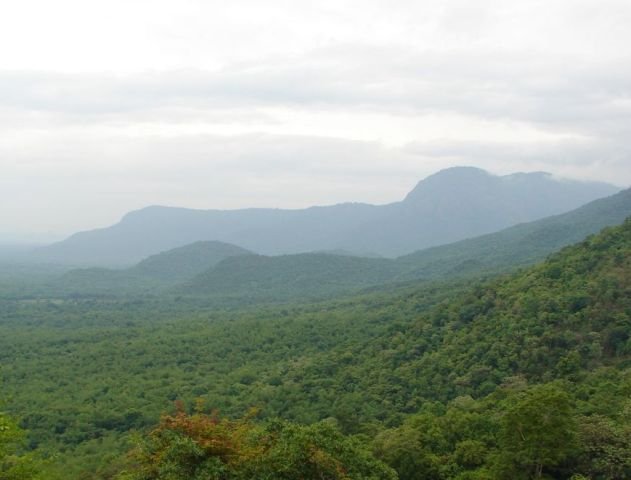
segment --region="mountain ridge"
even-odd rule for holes
[[[269,300],[285,300],[298,297],[298,293],[314,298],[322,298],[335,293],[347,293],[365,288],[424,280],[442,280],[460,277],[480,277],[534,264],[561,248],[580,241],[589,235],[597,233],[604,228],[621,224],[631,213],[631,188],[611,196],[594,201],[570,212],[511,227],[499,232],[419,251],[393,260],[362,257],[351,260],[325,252],[266,257],[261,255],[228,258],[177,288],[178,293],[199,294],[211,296],[224,294]]]
[[[127,214],[114,226],[78,233],[61,242],[39,249],[32,256],[42,260],[93,266],[131,265],[153,254],[202,240],[214,240],[228,243],[265,255],[293,254],[321,250],[345,250],[356,253],[369,251],[385,257],[394,257],[421,249],[497,231],[517,223],[534,220],[573,209],[592,200],[614,193],[618,187],[593,182],[561,181],[540,173],[497,176],[473,167],[455,167],[434,174],[419,182],[402,201],[381,205],[349,202],[294,210],[255,208],[232,210],[199,210],[176,207],[151,206]],[[484,185],[474,179],[484,179]]]
[[[198,242],[154,255],[132,267],[122,270],[95,268],[73,270],[54,281],[52,286],[61,287],[65,294],[103,294],[118,295],[136,292],[200,296],[217,301],[225,298],[246,299],[250,302],[284,301],[304,297],[319,299],[369,288],[392,288],[410,282],[483,277],[530,265],[547,257],[550,253],[595,233],[606,227],[621,224],[631,213],[631,188],[608,197],[596,200],[567,213],[513,226],[497,232],[445,245],[425,249],[394,259],[382,258],[371,255],[356,255],[345,250],[323,251],[275,256],[259,255],[236,246],[219,242]]]

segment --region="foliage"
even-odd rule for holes
[[[282,421],[275,421],[263,426],[252,423],[249,417],[234,421],[201,414],[188,415],[181,409],[173,415],[164,416],[158,426],[145,438],[140,438],[131,456],[133,464],[119,476],[120,480],[219,479],[274,479],[383,480],[397,479],[395,472],[374,458],[362,443],[343,436],[329,421],[306,426],[301,426]]]
[[[522,393],[513,400],[502,417],[499,438],[503,474],[504,478],[541,478],[545,468],[557,467],[572,454],[575,447],[576,427],[569,395],[557,387],[549,385],[540,385]]]
[[[8,416],[0,412],[0,480],[35,480],[39,479],[52,478],[50,472],[44,472],[44,464],[35,454],[24,451],[24,444],[25,434],[13,420]]]

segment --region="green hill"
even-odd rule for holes
[[[413,363],[427,383],[421,388],[432,397],[452,398],[461,393],[487,394],[509,376],[520,374],[534,381],[545,381],[555,378],[573,378],[581,372],[605,365],[630,366],[631,350],[631,218],[622,225],[607,229],[599,235],[590,237],[577,245],[565,248],[543,263],[516,275],[476,286],[463,298],[435,310],[430,317],[431,324],[442,329],[441,339]]]
[[[186,281],[214,266],[223,260],[230,257],[253,254],[251,252],[238,246],[216,241],[201,241],[150,256],[128,270],[128,272],[165,281],[171,283]]]
[[[631,188],[610,197],[595,201],[569,213],[515,226],[500,232],[418,252],[394,260],[344,256],[319,253],[278,256],[274,257],[256,256],[229,258],[178,288],[176,292],[213,298],[231,297],[236,300],[240,298],[245,302],[260,301],[280,301],[314,299],[352,293],[370,287],[421,280],[442,280],[453,278],[487,275],[502,272],[539,261],[560,248],[575,242],[608,226],[619,224],[631,213]]]
[[[631,189],[626,189],[612,196],[597,200],[570,212],[519,225],[491,234],[465,240],[455,243],[423,250],[398,258],[402,271],[400,279],[441,278],[448,276],[495,272],[511,267],[526,265],[542,260],[551,253],[567,245],[580,241],[588,235],[596,233],[603,228],[620,224],[631,214]]]
[[[212,241],[198,242],[154,255],[143,260],[135,266],[125,269],[88,268],[72,270],[48,283],[48,288],[43,289],[44,295],[56,294],[76,296],[123,296],[161,292],[167,288],[190,279],[230,257],[242,255],[251,255],[251,252],[234,245]]]
[[[397,265],[392,260],[317,253],[310,253],[275,257],[257,256],[243,256],[228,258],[179,288],[177,292],[210,297],[224,297],[241,298],[244,302],[269,300],[284,301],[292,299],[308,300],[337,295],[387,282],[397,273]]]

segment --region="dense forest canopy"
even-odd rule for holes
[[[310,435],[308,428],[325,429],[328,440],[361,448],[363,458],[389,478],[384,462],[402,478],[563,478],[624,479],[630,475],[631,321],[631,219],[555,254],[538,266],[498,278],[412,285],[322,303],[216,309],[185,298],[71,299],[11,299],[0,304],[0,372],[7,409],[29,433],[27,447],[43,457],[54,455],[74,477],[111,478],[123,472],[131,478],[172,478],[160,474],[144,477],[136,470],[145,456],[130,465],[125,454],[130,432],[147,432],[196,446],[201,440],[188,430],[172,430],[174,420],[153,427],[165,411],[184,422],[216,422],[230,430],[255,406],[259,412],[244,423],[255,438],[277,425],[294,435]],[[277,444],[272,442],[259,452],[261,465],[272,460]],[[250,467],[228,464],[229,478],[239,478]],[[346,459],[323,456],[325,465],[345,465]],[[170,443],[159,447],[147,436],[143,448],[174,448]],[[173,413],[173,402],[183,400],[186,409]],[[208,452],[199,454],[213,465],[222,458],[207,458]],[[278,417],[292,423],[273,424]]]

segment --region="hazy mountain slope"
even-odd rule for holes
[[[512,227],[499,232],[417,252],[394,260],[356,257],[325,252],[268,257],[250,254],[246,249],[218,242],[199,242],[150,257],[134,267],[122,271],[95,268],[71,271],[54,283],[66,293],[83,294],[126,294],[153,291],[180,283],[176,292],[214,299],[231,299],[235,301],[285,301],[345,294],[368,287],[424,279],[441,279],[501,272],[514,267],[535,263],[562,247],[578,241],[606,227],[622,223],[631,213],[631,188],[609,197],[592,202],[571,212]]]
[[[179,292],[211,296],[230,296],[257,299],[287,300],[345,293],[376,285],[422,279],[444,279],[459,276],[500,272],[513,267],[535,263],[561,247],[577,242],[607,226],[620,225],[631,213],[631,188],[612,196],[592,202],[571,212],[508,228],[500,232],[421,251],[397,259],[349,258],[344,256],[325,254],[305,254],[271,257],[257,256],[229,258],[180,288]]]
[[[114,295],[150,292],[193,279],[197,275],[214,266],[226,258],[241,255],[252,255],[250,252],[237,246],[215,241],[207,241],[195,243],[150,256],[131,268],[123,269],[91,268],[71,270],[49,284],[54,291],[60,291],[66,294],[89,295]]]
[[[78,233],[66,240],[38,250],[34,256],[41,259],[66,263],[98,265],[130,265],[159,252],[205,240],[212,240],[235,244],[259,253],[270,253],[299,252],[336,247],[328,243],[337,233],[350,225],[358,225],[373,216],[371,212],[378,207],[358,204],[343,204],[329,207],[315,207],[303,210],[253,209],[227,211],[209,210],[197,210],[156,206],[129,213],[117,224],[108,228]]]
[[[179,290],[183,293],[222,297],[240,297],[246,300],[286,300],[292,298],[314,298],[343,293],[352,290],[387,282],[397,273],[397,266],[392,260],[357,257],[317,253],[269,257],[263,256],[242,256],[229,258],[195,278],[192,282],[182,286]]]
[[[519,223],[526,222],[569,211],[593,200],[615,193],[618,189],[602,184],[585,184],[577,182],[556,180],[546,173],[515,174],[504,176],[495,176],[477,168],[460,167],[444,170],[421,181],[402,202],[384,207],[376,219],[357,228],[349,230],[345,238],[339,242],[341,248],[374,251],[387,256],[397,256],[433,246],[445,244],[497,231]]]
[[[442,171],[425,179],[401,202],[380,206],[351,203],[300,210],[256,209],[226,211],[212,210],[195,210],[165,207],[151,207],[128,214],[117,224],[111,227],[76,234],[64,241],[38,250],[33,256],[40,260],[89,265],[117,265],[132,264],[150,255],[201,240],[215,240],[235,244],[261,254],[273,255],[325,250],[343,249],[358,253],[367,252],[388,256],[396,256],[430,246],[448,243],[501,229],[520,222],[529,221],[570,210],[592,200],[614,193],[618,188],[606,184],[559,181],[546,174],[518,174],[501,177],[471,167],[459,167]]]
[[[440,278],[451,275],[500,270],[510,267],[534,263],[562,247],[579,241],[587,236],[598,232],[604,227],[618,225],[631,215],[631,188],[606,198],[597,200],[570,212],[519,225],[491,234],[417,252],[401,257],[396,260],[402,266],[402,273],[399,279]]]
[[[186,246],[177,248],[148,257],[127,271],[131,273],[172,282],[184,281],[192,278],[229,257],[252,254],[252,252],[237,246],[221,242],[211,241],[201,241]]]

